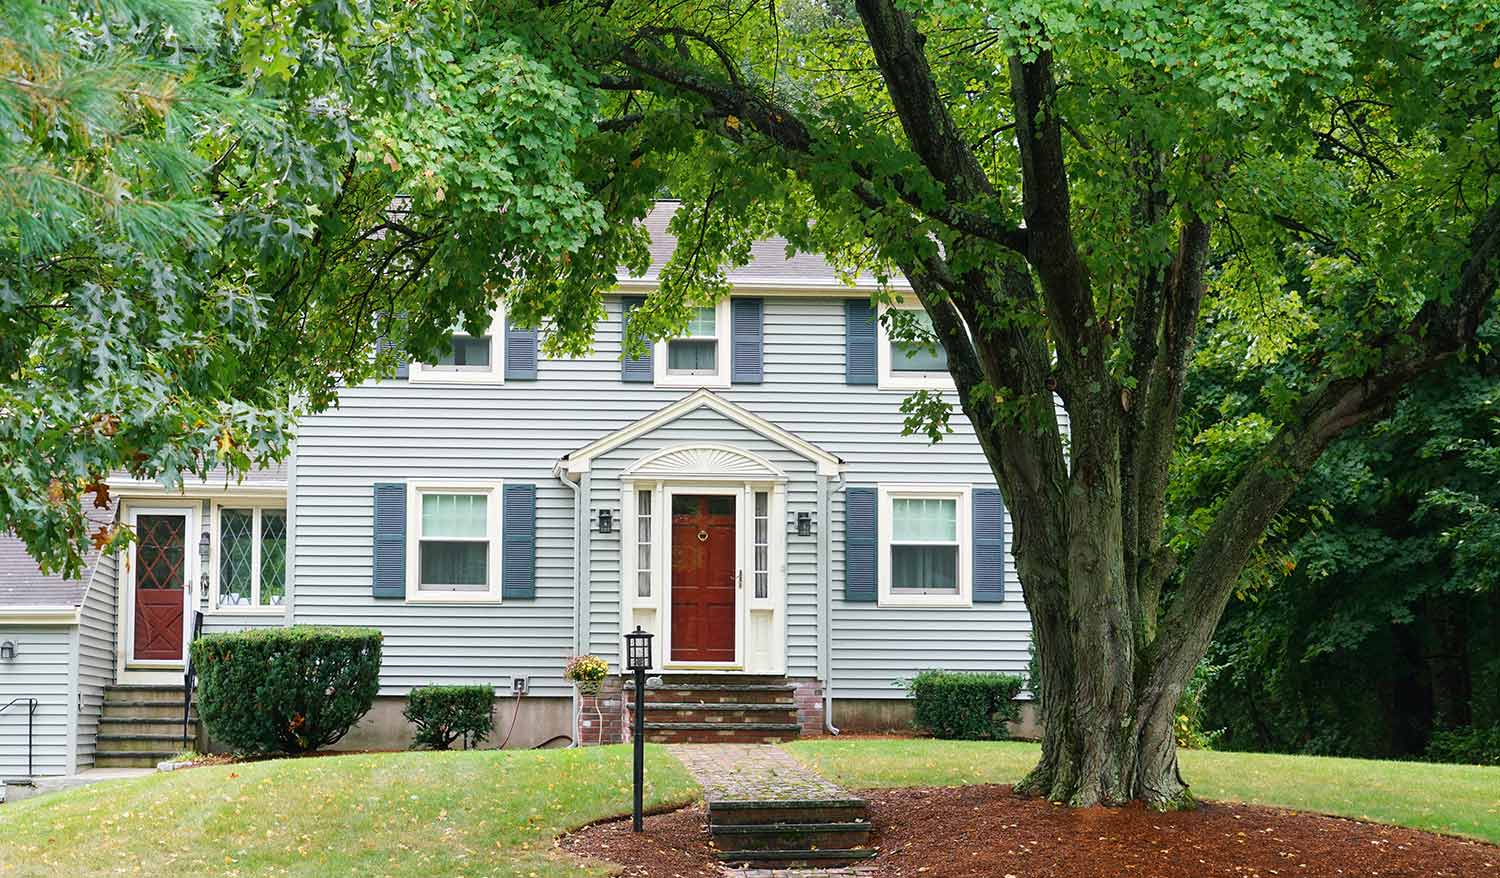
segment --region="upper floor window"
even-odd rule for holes
[[[967,605],[969,600],[969,559],[971,550],[968,489],[935,487],[893,488],[881,487],[880,542],[880,599],[882,603],[916,605]]]
[[[930,315],[920,307],[899,306],[903,321],[918,330],[929,340],[925,343],[914,340],[899,340],[892,338],[889,325],[891,319],[885,316],[888,309],[882,306],[878,347],[879,387],[883,389],[910,390],[917,389],[951,390],[954,386],[948,368],[946,351],[935,336]],[[902,333],[909,338],[912,333]]]
[[[438,357],[435,363],[414,363],[410,366],[409,381],[473,383],[504,383],[504,317],[502,308],[497,308],[492,314],[487,331],[481,335],[472,335],[463,330],[462,325],[456,326],[450,340],[449,349]]]
[[[730,387],[730,337],[729,302],[727,298],[714,305],[696,307],[681,336],[658,342],[654,353],[656,385],[661,386],[686,387]]]
[[[216,572],[214,607],[222,609],[282,609],[286,595],[288,530],[286,509],[279,507],[237,507],[221,506],[216,509],[217,517],[215,546],[217,558],[213,566]]]

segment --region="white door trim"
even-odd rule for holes
[[[662,565],[664,585],[662,601],[662,635],[663,639],[662,662],[664,670],[745,670],[744,642],[746,607],[744,588],[746,515],[746,491],[745,487],[711,483],[689,484],[666,484],[664,508],[664,524],[665,548]],[[703,495],[732,496],[735,500],[735,613],[734,660],[730,662],[685,662],[672,660],[672,564],[673,552],[671,516],[673,498],[678,495],[696,496]]]
[[[135,591],[134,544],[126,548],[119,559],[120,623],[116,626],[119,633],[117,644],[117,673],[121,683],[177,681],[183,671],[191,637],[192,611],[197,594],[201,570],[198,554],[198,542],[202,527],[199,501],[152,500],[150,504],[128,505],[122,519],[133,529],[139,515],[180,515],[186,518],[184,534],[184,581],[183,659],[175,661],[152,660],[138,661],[133,658]]]

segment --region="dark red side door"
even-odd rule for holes
[[[675,495],[672,502],[671,639],[671,660],[682,662],[731,663],[735,660],[736,607],[736,520],[735,497],[728,495]]]
[[[136,517],[133,659],[146,661],[181,660],[183,656],[183,631],[185,608],[186,516],[171,514],[160,515],[142,514]]]

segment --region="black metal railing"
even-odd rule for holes
[[[39,706],[39,700],[34,697],[17,697],[0,707],[1,713],[13,706],[24,703],[27,707],[27,779],[35,778],[33,753],[34,731],[34,718]]]
[[[183,719],[182,742],[184,751],[188,749],[191,707],[196,676],[192,657],[191,644],[200,638],[203,621],[203,613],[195,608],[192,612],[193,617],[192,632],[186,656],[184,683]]]

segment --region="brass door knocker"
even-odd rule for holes
[[[700,529],[697,535],[697,539],[701,542],[706,542],[708,539],[708,534],[706,529]]]

